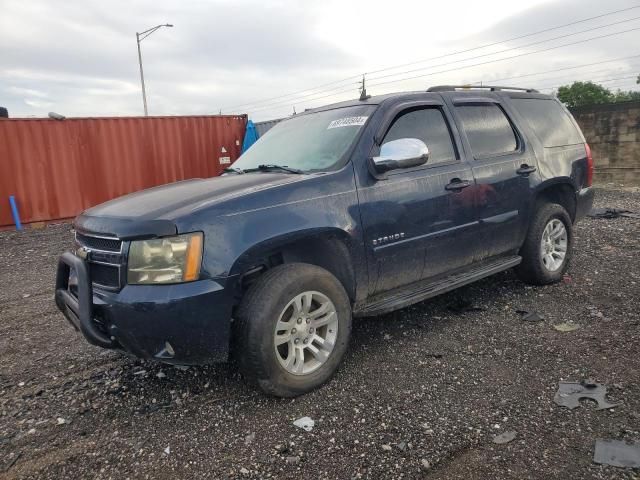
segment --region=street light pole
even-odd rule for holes
[[[136,36],[138,55],[139,63],[142,94],[144,110],[144,115],[148,117],[148,111],[144,78],[140,42],[157,30],[162,27],[173,27],[173,24],[161,24],[144,31],[140,33],[136,32]]]

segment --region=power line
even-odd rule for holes
[[[247,113],[251,113],[259,111],[269,110],[271,108],[276,107],[280,105],[285,105],[289,106],[297,101],[291,101],[282,101],[272,105],[259,106],[259,107],[253,109],[249,109]],[[308,102],[338,95],[345,93],[349,91],[353,91],[353,87],[349,87],[349,88],[330,94],[306,100]]]
[[[636,58],[640,57],[640,54],[622,57],[612,59],[575,66],[556,69],[539,72],[534,72],[526,74],[498,79],[487,80],[493,82],[544,74],[573,69],[581,68],[624,60]],[[261,107],[249,111],[249,113],[289,108],[290,102],[282,102],[270,107]],[[566,45],[552,47],[533,52],[529,52],[511,57],[481,63],[481,65],[509,59],[526,55],[542,52],[551,49],[559,48]],[[336,96],[351,90],[347,89],[340,92],[321,96],[306,100],[309,102],[329,97]],[[406,79],[397,79],[390,82],[380,82],[383,83],[390,83],[402,81]],[[585,39],[579,43],[593,40],[591,39]],[[477,65],[471,65],[460,68],[472,67]],[[441,72],[436,72],[432,74],[443,73]],[[572,45],[576,42],[569,44]],[[417,77],[411,77],[411,79]],[[379,84],[374,84],[374,86]]]
[[[503,78],[487,80],[487,82],[499,82],[516,79],[543,74],[556,72],[574,69],[581,68],[619,61],[634,58],[640,57],[640,55],[631,55],[633,56],[621,57],[613,59],[575,66],[559,68],[542,72],[538,72],[508,77],[503,77]],[[479,81],[472,83],[481,83]]]
[[[508,57],[490,60],[469,65],[464,65],[444,70],[437,71],[410,77],[401,78],[377,83],[369,84],[368,87],[372,87],[430,76],[474,67],[531,55],[569,46],[580,44],[599,39],[627,33],[633,31],[640,30],[640,26],[635,28],[584,39],[577,41],[549,47],[542,49],[526,52]],[[249,112],[263,111],[282,104],[290,104],[295,102],[289,100],[277,102],[269,106],[264,106],[253,109],[249,109]],[[319,99],[336,96],[351,89],[344,89],[346,90],[309,99],[306,101],[313,101]],[[400,75],[401,72],[396,75]]]
[[[561,25],[522,35],[483,45],[422,60],[405,64],[401,64],[380,69],[369,72],[369,74],[373,74],[424,62],[469,52],[524,38],[559,29],[596,19],[635,9],[640,8],[640,4],[635,6],[617,10]],[[268,98],[225,107],[223,110],[228,110],[248,106],[253,106],[275,100],[297,95],[301,93],[309,92],[355,79],[359,79],[361,75],[359,74],[331,82],[290,93]],[[312,95],[321,93],[325,90],[309,94]]]
[[[409,77],[405,77],[388,81],[369,84],[369,87],[371,87],[429,76],[472,67],[511,59],[573,45],[621,34],[640,29],[640,27],[626,30],[584,39],[577,41],[545,48],[531,52],[526,52],[508,57],[490,60],[470,65],[463,65],[450,69]],[[428,67],[400,72],[390,75],[379,77],[376,79],[400,75],[416,71],[443,66],[470,60],[471,59],[467,58]],[[573,35],[584,33],[593,30],[638,19],[640,16],[632,19],[582,31],[534,43],[541,43],[558,39]],[[249,110],[251,112],[262,111],[271,106],[277,106],[283,104],[290,104],[295,101],[289,100],[284,101],[280,101]],[[350,90],[351,89],[344,89],[332,94],[327,94],[306,100],[310,101],[335,96]],[[494,55],[522,48],[528,45],[506,49],[502,51],[480,56]],[[316,92],[314,95],[322,92]]]
[[[640,16],[608,24],[587,29],[577,32],[566,34],[551,38],[537,41],[526,44],[508,48],[497,52],[493,52],[480,55],[473,57],[473,59],[481,58],[495,55],[532,46],[585,33],[596,30],[640,19]],[[456,60],[426,67],[423,67],[393,74],[389,74],[373,78],[372,80],[376,80],[419,71],[436,67],[449,65],[469,60],[469,58]]]
[[[268,104],[258,106],[256,110],[261,110],[268,107],[272,105],[278,105],[283,103],[283,102],[289,105],[292,103],[295,103],[307,97],[324,93],[322,90],[317,92],[311,93],[297,97],[294,99],[283,101],[283,100],[267,103]],[[353,91],[355,87],[351,86],[345,89],[343,85],[343,87],[337,87],[333,89],[328,90],[325,92],[331,92],[340,88],[343,88],[334,94],[336,95],[348,91]],[[354,82],[353,85],[357,85],[361,82]],[[328,95],[323,96],[318,98],[324,98]],[[247,111],[255,111],[256,109],[252,110],[250,109]]]
[[[377,73],[403,67],[417,64],[450,56],[473,51],[520,39],[529,37],[555,30],[582,23],[592,20],[639,8],[640,8],[640,4],[635,6],[606,13],[580,20],[530,33],[508,39],[487,44],[452,53],[442,55],[408,63],[385,68],[365,73],[371,75]]]
[[[368,86],[370,87],[410,80],[450,72],[452,71],[465,69],[488,64],[512,59],[544,52],[588,42],[594,40],[605,38],[630,32],[640,30],[640,27],[598,36],[564,44],[533,51],[493,60],[467,65],[460,66],[453,68],[404,78],[371,84]]]
[[[222,110],[229,110],[250,105],[255,105],[274,100],[297,95],[297,94],[320,89],[324,87],[340,83],[343,83],[349,80],[359,79],[362,75],[354,75],[354,76],[343,78],[343,79],[331,82],[314,87],[309,88],[295,92],[265,99],[249,102],[242,104],[233,105],[228,107],[223,108]],[[312,94],[322,93],[320,92],[316,92]]]
[[[634,68],[627,68],[629,69],[617,70],[600,70],[600,78],[598,76],[594,77],[591,74],[599,72],[592,72],[588,75],[585,74],[575,75],[568,78],[566,76],[560,77],[547,77],[537,80],[536,83],[532,83],[533,88],[541,83],[570,83],[578,81],[587,82],[595,82],[600,80],[609,78],[615,75],[625,75],[634,74],[635,72]],[[606,73],[601,73],[602,72],[608,72]]]
[[[625,80],[635,78],[637,78],[637,74],[632,76],[614,78],[603,79],[587,80],[594,83],[604,83],[621,80]],[[564,85],[558,85],[543,87],[539,87],[538,89],[542,90],[553,89],[558,88],[562,86],[566,86],[566,84],[562,84]]]

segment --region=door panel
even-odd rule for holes
[[[459,267],[465,264],[463,238],[470,238],[469,230],[477,226],[472,196],[469,189],[450,191],[444,188],[454,177],[473,181],[471,170],[466,163],[432,168],[395,176],[360,191],[362,217],[369,254],[369,263],[375,270],[370,271],[377,279],[372,293],[378,293]]]
[[[479,260],[517,250],[520,246],[528,224],[530,204],[532,197],[529,184],[529,176],[534,173],[537,165],[536,160],[525,138],[516,127],[504,106],[499,103],[497,99],[485,99],[485,102],[459,100],[451,103],[459,130],[464,141],[467,158],[472,168],[475,184],[475,196],[479,221],[478,236],[476,240],[477,249],[474,256]]]
[[[426,165],[410,169],[390,171],[387,177],[359,190],[360,204],[371,276],[370,294],[381,293],[464,265],[468,260],[467,252],[472,231],[478,225],[473,196],[474,183],[471,168],[467,163],[461,160],[451,134],[452,128],[448,115],[441,106],[430,105],[400,110],[386,133],[379,136],[384,139],[381,143],[402,138],[417,138],[424,141],[430,149],[431,155]]]

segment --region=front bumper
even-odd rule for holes
[[[141,358],[157,359],[168,363],[181,364],[203,364],[224,361],[228,359],[231,322],[232,297],[221,282],[206,280],[174,285],[126,285],[119,292],[115,292],[92,288],[90,273],[91,264],[67,251],[59,260],[56,282],[56,304],[73,326],[83,334],[89,343],[105,348],[117,348],[125,350]],[[70,288],[69,281],[71,269],[76,273],[78,283]]]
[[[584,218],[591,210],[593,205],[594,199],[594,190],[592,187],[588,187],[582,189],[577,192],[576,199],[576,213],[574,223]]]

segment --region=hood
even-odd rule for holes
[[[176,234],[176,228],[173,220],[177,217],[196,210],[205,205],[210,206],[223,203],[232,199],[270,188],[301,181],[309,176],[269,172],[234,174],[206,179],[187,180],[160,186],[123,196],[96,206],[85,211],[76,219],[75,226],[80,230],[117,236],[122,239],[129,239]]]

